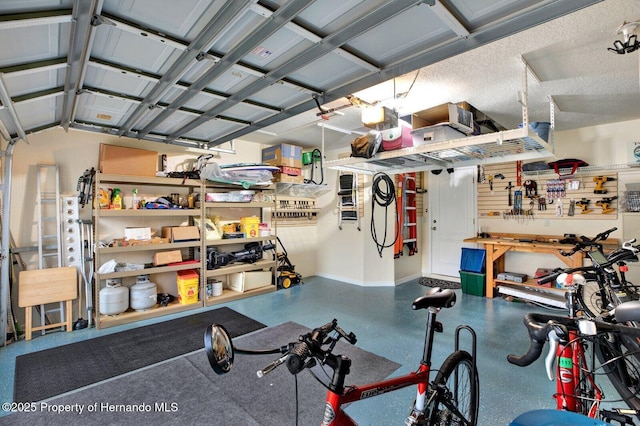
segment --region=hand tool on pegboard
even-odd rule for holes
[[[519,160],[517,161],[516,162],[516,186],[520,187],[522,184],[522,162],[523,161]]]
[[[610,207],[611,202],[617,199],[619,197],[615,196],[613,197],[604,197],[603,199],[596,202],[596,205],[602,207],[602,212],[603,214],[607,214],[614,211],[616,209]]]
[[[596,184],[596,186],[594,190],[594,194],[605,194],[608,192],[607,189],[603,188],[603,186],[606,182],[615,181],[616,179],[612,177],[604,176],[596,176],[592,178],[594,179],[593,180]]]
[[[574,203],[579,206],[580,206],[581,210],[581,214],[586,214],[591,212],[592,210],[587,208],[590,202],[590,200],[585,198],[582,198],[582,199]]]
[[[509,181],[507,187],[504,189],[508,191],[508,206],[512,206],[513,205],[512,194],[512,188],[516,187],[511,183],[513,182]]]

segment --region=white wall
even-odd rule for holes
[[[364,199],[360,201],[365,206],[359,232],[354,222],[345,222],[341,231],[338,226],[338,214],[336,190],[338,172],[334,170],[325,170],[325,180],[331,191],[318,199],[322,207],[318,224],[317,268],[316,275],[364,286],[393,286],[420,276],[422,257],[420,253],[413,256],[404,256],[394,261],[393,247],[383,249],[381,258],[377,246],[372,236],[371,225],[372,208],[371,191],[373,176],[364,175]],[[377,238],[381,244],[386,227],[387,244],[391,243],[395,235],[395,205],[391,205],[387,214],[387,221],[385,226],[385,210],[378,205],[373,209]],[[341,151],[326,152],[327,159],[335,159]]]

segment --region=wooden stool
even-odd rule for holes
[[[77,298],[78,287],[77,282],[78,273],[76,267],[64,267],[60,268],[51,268],[36,270],[20,271],[19,276],[19,288],[18,301],[19,307],[25,307],[25,340],[31,340],[32,332],[65,326],[67,332],[72,332],[72,301]],[[55,302],[65,302],[65,320],[58,323],[33,327],[32,322],[32,307]]]

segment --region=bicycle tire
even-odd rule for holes
[[[582,285],[577,286],[576,292],[577,300],[583,311],[589,318],[596,318],[602,311],[602,298],[600,294],[600,289],[597,281],[589,280]]]
[[[614,387],[628,406],[633,409],[640,410],[640,344],[634,339],[628,336],[610,337],[605,335],[599,337],[595,345],[596,355],[601,364],[604,364],[603,370],[607,375]],[[606,363],[611,360],[614,362]]]
[[[432,385],[432,389],[436,394],[427,407],[429,425],[459,425],[464,423],[454,412],[453,407],[462,414],[465,421],[472,425],[477,425],[479,398],[479,381],[477,369],[475,369],[472,357],[468,352],[459,350],[448,356],[438,372]]]

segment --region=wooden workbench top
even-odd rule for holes
[[[491,233],[488,237],[474,237],[465,239],[462,241],[469,243],[485,244],[506,245],[526,247],[543,247],[548,249],[569,250],[576,245],[572,243],[559,243],[567,237],[561,236],[547,235],[525,234]],[[609,238],[602,243],[605,250],[612,250],[620,247],[620,243],[618,239]]]

